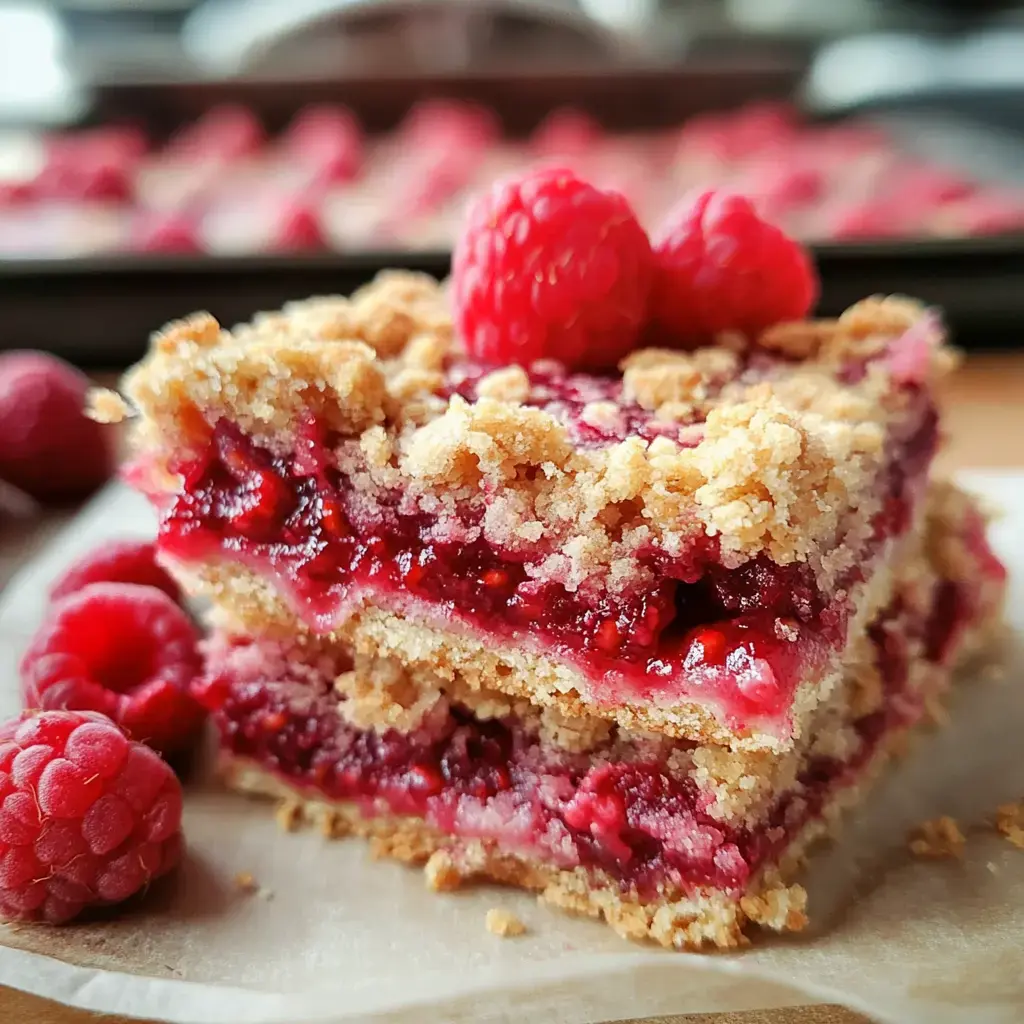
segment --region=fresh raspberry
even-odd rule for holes
[[[528,364],[542,358],[554,358],[572,367],[596,369],[612,367],[634,347],[644,319],[653,276],[653,260],[649,241],[625,198],[617,193],[600,191],[563,169],[543,169],[498,183],[471,205],[466,225],[453,254],[452,284],[456,322],[468,351],[483,362]]]
[[[151,211],[143,211],[138,215],[132,229],[131,244],[135,251],[150,253],[177,254],[200,254],[203,250],[200,230],[195,218],[181,211],[155,213]]]
[[[167,147],[168,153],[175,157],[200,161],[212,161],[220,163],[228,163],[254,156],[262,148],[265,137],[263,127],[252,111],[242,105],[224,104],[208,110],[198,121],[187,127],[172,139]]]
[[[108,715],[134,738],[165,754],[182,751],[195,739],[203,713],[189,693],[189,685],[200,668],[197,631],[185,612],[163,591],[133,583],[91,583],[56,603],[23,657],[20,670],[26,708],[96,710]]]
[[[50,602],[55,602],[92,584],[100,582],[129,583],[154,587],[164,592],[176,602],[180,602],[180,591],[176,583],[156,561],[156,549],[153,542],[119,538],[100,545],[73,563],[50,591]]]
[[[295,202],[287,205],[281,212],[269,242],[269,248],[274,251],[297,252],[325,249],[329,247],[318,212],[310,206],[300,202]]]
[[[38,199],[72,201],[91,201],[121,203],[131,202],[134,195],[134,181],[129,169],[115,162],[86,159],[79,162],[53,163],[42,170],[33,183],[33,193]]]
[[[470,102],[435,99],[420,102],[411,109],[399,128],[403,151],[422,149],[467,150],[486,147],[501,134],[498,121],[494,113],[488,109]]]
[[[109,478],[114,464],[112,438],[107,429],[86,417],[83,410],[89,382],[85,376],[60,359],[41,352],[15,351],[0,355],[0,478],[40,501],[77,500],[94,490]]]
[[[584,112],[571,108],[561,108],[554,111],[536,128],[530,139],[530,149],[540,157],[566,159],[582,156],[592,150],[603,138],[603,130],[597,122]]]
[[[350,181],[358,176],[363,166],[364,146],[362,129],[352,112],[343,107],[325,106],[313,106],[305,109],[291,123],[283,140],[288,156],[306,166],[313,172],[318,183],[327,184]]]
[[[182,790],[171,768],[153,750],[131,741],[108,718],[93,712],[45,711],[24,714],[20,719],[0,725],[0,919],[60,923],[74,918],[87,907],[120,903],[177,865],[182,853]]]
[[[705,191],[686,200],[671,213],[653,243],[657,268],[650,313],[656,340],[664,344],[691,344],[710,340],[718,332],[735,329],[752,337],[773,323],[805,317],[817,297],[817,277],[806,251],[775,226],[762,220],[748,199],[732,193]]]

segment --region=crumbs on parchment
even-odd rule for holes
[[[929,859],[962,858],[965,838],[956,821],[948,816],[941,816],[934,819],[922,822],[911,832],[908,845],[910,850],[915,856]]]
[[[298,801],[287,799],[280,803],[275,814],[277,824],[283,831],[292,832],[298,828],[302,814],[302,807]]]
[[[490,933],[501,937],[514,937],[524,934],[526,930],[525,924],[513,913],[501,908],[492,908],[486,913],[485,926]]]
[[[234,878],[234,883],[237,890],[243,894],[248,895],[254,895],[264,900],[269,900],[273,898],[273,891],[260,885],[252,873],[247,871],[236,874]]]
[[[1001,804],[996,810],[995,825],[998,831],[1003,834],[1010,843],[1019,848],[1024,849],[1024,801],[1014,803]]]

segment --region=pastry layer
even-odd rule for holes
[[[745,919],[780,927],[798,927],[803,920],[801,891],[784,887],[805,840],[822,831],[832,808],[850,800],[897,736],[921,718],[948,684],[953,662],[986,639],[997,620],[1004,576],[986,548],[977,548],[968,515],[956,535],[933,533],[930,544],[900,566],[893,601],[873,621],[831,698],[817,708],[806,740],[788,754],[740,753],[617,728],[595,718],[570,719],[489,693],[448,687],[422,688],[391,665],[344,667],[345,653],[318,641],[286,647],[277,642],[215,638],[202,694],[221,732],[222,750],[240,788],[297,794],[349,829],[381,837],[393,853],[412,848],[415,860],[430,856],[453,877],[480,875],[544,890],[551,900],[604,915],[625,933],[650,935],[670,945],[737,944]],[[959,559],[967,577],[958,584],[946,570]]]
[[[474,663],[492,649],[521,688],[536,679],[535,700],[569,701],[589,712],[687,737],[772,749],[786,749],[834,680],[836,658],[888,587],[886,563],[914,527],[937,432],[928,383],[943,355],[935,316],[906,300],[868,300],[831,322],[780,325],[752,343],[736,337],[697,352],[640,351],[625,361],[621,377],[572,376],[553,363],[488,370],[459,356],[438,286],[421,278],[392,274],[353,298],[301,303],[226,335],[210,318],[195,318],[157,335],[150,356],[125,381],[141,413],[135,478],[164,510],[160,542],[165,557],[218,592],[268,590],[309,630],[343,635],[366,648],[413,642],[427,660],[438,656],[431,631],[464,639],[457,670],[494,675],[502,665]],[[272,597],[248,594],[242,601],[270,605]]]

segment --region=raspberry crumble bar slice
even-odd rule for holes
[[[290,825],[300,818],[319,823],[327,836],[370,835],[379,852],[425,865],[430,884],[443,890],[470,878],[487,878],[539,891],[547,902],[605,919],[621,934],[680,948],[740,945],[748,922],[780,931],[803,928],[806,893],[792,881],[808,842],[830,829],[841,806],[856,802],[906,729],[924,717],[948,686],[953,666],[971,651],[988,644],[997,621],[1006,574],[985,543],[982,518],[968,499],[953,488],[937,483],[930,492],[923,530],[896,567],[889,600],[847,652],[842,681],[812,712],[808,729],[787,754],[740,751],[625,728],[599,717],[569,718],[556,709],[435,679],[432,687],[412,679],[396,662],[351,663],[346,646],[304,632],[290,641],[215,634],[209,642],[207,673],[198,690],[219,730],[223,770],[231,785],[244,791],[285,798]]]
[[[920,529],[920,505],[938,432],[931,384],[948,357],[936,315],[907,299],[869,299],[834,320],[775,325],[749,343],[736,336],[693,351],[638,350],[610,375],[571,373],[552,361],[489,370],[469,359],[455,342],[444,289],[425,277],[390,272],[354,296],[301,302],[227,333],[205,314],[172,325],[154,338],[150,353],[126,378],[124,391],[139,413],[132,478],[161,509],[160,555],[192,594],[213,598],[213,619],[234,631],[288,638],[303,630],[369,657],[399,660],[410,673],[526,700],[568,715],[592,715],[621,726],[740,749],[789,750],[841,677],[843,653],[890,598],[893,563]]]

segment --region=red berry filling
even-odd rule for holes
[[[652,580],[620,595],[586,584],[573,592],[556,582],[532,577],[527,569],[550,552],[499,550],[476,531],[482,508],[464,508],[462,522],[441,536],[428,515],[401,510],[401,495],[355,496],[346,479],[330,467],[330,444],[307,437],[301,458],[274,456],[222,423],[208,452],[183,470],[184,488],[164,515],[159,541],[167,555],[188,562],[227,555],[274,580],[313,629],[330,631],[352,603],[371,594],[375,602],[446,622],[455,619],[481,633],[572,662],[588,675],[595,700],[619,703],[624,699],[713,701],[726,723],[782,728],[795,686],[821,666],[843,642],[849,609],[843,597],[829,602],[817,589],[809,568],[801,564],[780,566],[763,557],[734,570],[720,565],[714,543],[703,537],[675,557],[652,549],[649,558]],[[874,536],[837,590],[841,592],[857,582],[892,530],[905,527],[935,441],[934,414],[923,404],[918,429],[895,447],[888,478],[889,514],[878,518]]]
[[[188,690],[200,667],[196,629],[187,615],[162,590],[130,583],[92,583],[57,602],[24,656],[20,667],[25,705],[30,708],[95,710],[107,714],[134,738],[166,753],[182,750],[194,740],[203,712]]]
[[[783,795],[758,825],[731,827],[707,814],[715,794],[700,789],[692,777],[666,767],[664,745],[635,738],[624,755],[620,736],[615,756],[602,749],[581,755],[544,744],[516,718],[481,721],[460,707],[436,707],[413,733],[363,731],[348,724],[339,711],[339,697],[331,684],[331,673],[291,661],[273,643],[214,647],[200,693],[212,713],[226,751],[260,764],[289,783],[333,799],[356,801],[367,816],[382,813],[414,815],[449,834],[498,840],[502,847],[566,867],[600,868],[645,896],[667,885],[686,889],[705,884],[738,893],[757,869],[774,858],[802,825],[815,816],[837,787],[853,781],[884,733],[914,720],[921,714],[921,699],[905,689],[908,674],[907,637],[918,635],[927,642],[935,624],[912,620],[894,608],[891,628],[881,623],[871,632],[888,695],[884,708],[852,723],[862,741],[845,762],[816,757],[800,773],[800,790]],[[955,627],[960,630],[976,610],[965,592]],[[717,640],[707,629],[695,635],[706,651],[715,651]],[[693,746],[678,742],[671,748],[679,754]]]

